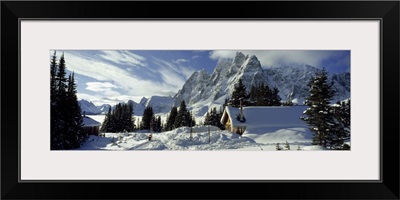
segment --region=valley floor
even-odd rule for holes
[[[87,141],[79,150],[191,150],[195,151],[204,150],[226,150],[275,151],[277,142],[283,149],[287,140],[292,151],[301,150],[325,150],[321,147],[311,145],[311,132],[306,128],[292,128],[261,130],[251,133],[246,132],[241,136],[225,130],[220,130],[216,127],[210,126],[196,126],[191,129],[187,127],[182,127],[168,132],[154,133],[151,141],[148,141],[149,131],[142,131],[126,133],[105,133],[105,137],[91,135]],[[210,127],[210,133],[208,130]]]

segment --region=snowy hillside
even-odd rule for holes
[[[300,106],[295,106],[291,107],[269,107],[269,115],[267,115],[269,119],[265,119],[265,110],[260,110],[255,107],[246,109],[244,113],[247,118],[246,124],[247,128],[242,136],[226,130],[221,130],[215,126],[210,126],[210,134],[208,126],[199,126],[193,127],[191,135],[191,129],[187,127],[183,127],[170,131],[158,133],[153,133],[152,141],[148,141],[149,132],[145,130],[140,130],[136,132],[124,133],[105,133],[105,136],[95,136],[91,135],[87,141],[79,150],[224,150],[275,151],[277,142],[283,149],[285,143],[288,142],[292,150],[297,151],[298,147],[302,150],[325,150],[323,147],[311,145],[312,141],[312,135],[305,122],[299,119],[306,107]],[[98,116],[89,116],[101,122],[104,118],[103,114]],[[234,117],[238,111],[236,108],[230,111]],[[269,124],[264,124],[267,120]]]
[[[307,85],[310,79],[319,69],[309,65],[276,66],[269,68],[263,69],[260,62],[256,56],[251,56],[238,52],[234,59],[220,59],[211,75],[204,70],[194,72],[175,96],[174,103],[177,107],[183,99],[193,111],[198,116],[204,115],[212,106],[220,107],[223,103],[225,99],[229,97],[238,81],[241,78],[248,91],[250,88],[251,84],[257,85],[262,83],[267,84],[271,87],[278,87],[282,101],[286,101],[290,93],[294,94],[292,98],[294,103],[303,104],[304,99],[308,94],[309,89]],[[339,74],[331,74],[330,77],[334,84],[334,89],[338,91],[333,100],[334,102],[345,99],[350,97],[350,73],[341,73]]]
[[[82,114],[84,111],[87,114],[100,114],[101,112],[101,110],[95,106],[92,102],[82,99],[83,100],[79,100],[78,102],[80,106]]]
[[[78,150],[254,150],[258,151],[262,150],[271,151],[276,151],[276,143],[280,143],[281,148],[284,144],[287,140],[291,146],[291,150],[296,150],[300,147],[301,150],[322,150],[319,146],[317,149],[311,145],[311,135],[309,131],[303,128],[278,129],[272,132],[258,133],[254,134],[246,133],[242,136],[236,134],[225,130],[220,130],[216,127],[210,127],[210,135],[207,126],[198,126],[193,128],[191,136],[189,127],[182,127],[171,131],[159,133],[153,133],[152,141],[148,141],[148,132],[114,133],[105,133],[105,137],[95,136],[91,135],[85,144]]]

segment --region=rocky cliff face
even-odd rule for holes
[[[267,69],[263,69],[260,62],[256,56],[245,55],[238,51],[234,59],[220,59],[217,63],[213,72],[211,75],[204,70],[196,72],[190,77],[179,92],[174,96],[174,105],[178,106],[183,99],[188,105],[193,107],[198,110],[205,110],[200,107],[208,107],[212,105],[222,105],[223,101],[228,98],[240,78],[249,91],[251,84],[257,85],[262,83],[267,84],[271,87],[277,87],[280,92],[279,94],[284,102],[288,99],[289,94],[292,94],[292,98],[296,103],[301,104],[308,95],[308,88],[307,84],[311,78],[319,69],[309,65],[275,66]],[[338,91],[333,101],[342,100],[350,97],[350,73],[341,73],[339,74],[331,74],[329,80],[334,82],[334,89]]]

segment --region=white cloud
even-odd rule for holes
[[[108,97],[103,95],[92,95],[84,93],[77,93],[77,96],[78,100],[84,99],[92,102],[94,105],[99,106],[103,105],[104,104],[114,105],[121,102],[126,102],[129,100],[135,100],[133,101],[138,102],[140,101],[142,97],[140,96],[136,96],[120,95],[112,97]]]
[[[117,86],[109,82],[87,82],[86,85],[87,85],[86,89],[89,90],[97,92],[102,91],[111,91],[113,87],[114,88],[118,88]]]
[[[180,64],[185,63],[190,61],[187,59],[179,58],[181,59],[178,59],[174,61],[173,62],[177,64]]]
[[[86,84],[86,89],[95,92],[96,95],[85,96],[85,94],[81,94],[78,87],[78,96],[87,100],[100,104],[108,102],[118,102],[124,96],[130,99],[139,101],[142,97],[149,97],[155,95],[174,95],[181,88],[188,77],[194,70],[188,67],[184,67],[176,65],[171,62],[168,62],[158,59],[159,70],[146,68],[146,72],[142,70],[145,68],[133,69],[133,71],[128,71],[119,66],[107,63],[94,58],[84,57],[74,52],[65,52],[65,57],[67,69],[75,72],[75,74],[89,77],[97,81],[91,81]],[[152,77],[150,78],[142,78],[144,77]],[[84,82],[83,78],[82,76],[82,82]]]
[[[332,57],[332,51],[319,51],[297,50],[258,50],[246,51],[240,51],[245,54],[254,55],[258,58],[263,66],[271,66],[283,64],[291,64],[295,63],[308,64],[317,67],[319,67],[322,62],[327,59]],[[210,52],[210,59],[228,58],[232,58],[236,55],[236,51],[217,50]]]
[[[170,85],[173,88],[180,89],[189,77],[195,71],[191,67],[187,67],[176,65],[170,62],[157,58],[153,58],[155,63],[159,66],[158,70],[165,83]]]
[[[128,51],[123,51],[110,50],[106,51],[100,51],[103,53],[99,56],[102,57],[104,59],[111,61],[118,64],[123,64],[135,66],[147,66],[146,60],[147,59],[143,57],[136,54],[132,53]]]
[[[198,55],[194,55],[193,57],[192,55],[192,59],[196,59],[202,57]]]

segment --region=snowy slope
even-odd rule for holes
[[[208,131],[209,126],[197,126],[192,129],[192,134],[190,134],[191,129],[187,127],[183,127],[170,131],[158,133],[153,133],[153,137],[152,141],[148,141],[149,131],[140,131],[123,134],[124,133],[105,133],[105,137],[91,136],[88,140],[79,150],[194,150],[198,151],[203,150],[222,150],[267,151],[275,151],[277,142],[283,148],[286,141],[291,145],[291,150],[297,151],[298,147],[302,150],[325,150],[324,148],[311,145],[312,141],[312,134],[302,121],[298,121],[299,116],[305,107],[299,106],[288,107],[290,108],[274,107],[268,108],[270,111],[268,116],[277,116],[273,119],[262,119],[265,114],[265,110],[250,112],[246,111],[247,121],[247,128],[242,137],[226,130],[220,130],[216,127],[210,125],[210,135]],[[105,118],[103,114],[96,116],[89,116],[94,119],[100,121]],[[274,124],[261,124],[268,121]]]
[[[275,151],[276,143],[280,143],[282,147],[285,142],[288,141],[292,150],[296,150],[299,146],[301,150],[324,150],[321,148],[315,148],[311,145],[310,132],[300,129],[281,129],[274,132],[269,132],[262,134],[252,134],[248,133],[241,136],[228,131],[222,131],[215,127],[210,126],[210,134],[207,127],[205,126],[193,127],[192,134],[190,134],[190,128],[186,127],[182,127],[171,131],[159,133],[153,133],[152,141],[148,141],[149,132],[133,132],[125,134],[121,133],[105,133],[105,137],[95,136],[91,135],[87,141],[79,150],[166,150],[193,150],[197,151],[204,150],[222,151],[230,150],[261,151],[259,150]]]
[[[100,110],[101,114],[106,114],[111,106],[112,105],[106,104],[102,104],[104,105],[98,106],[96,107]]]
[[[83,100],[79,100],[78,102],[80,106],[82,114],[84,111],[87,114],[100,114],[101,112],[92,102],[82,99]]]

